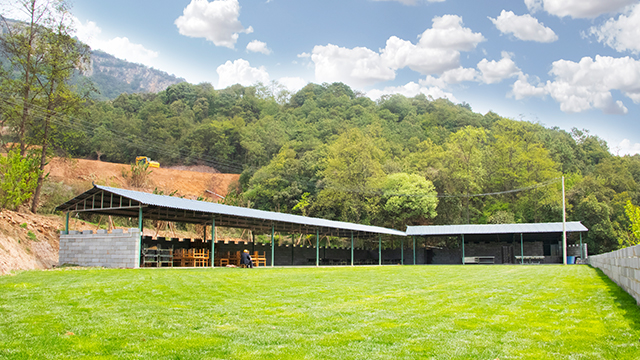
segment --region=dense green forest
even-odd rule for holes
[[[296,93],[289,93],[276,83],[215,89],[209,84],[174,83],[161,92],[122,94],[110,101],[103,98],[123,89],[117,83],[100,95],[91,81],[79,81],[76,75],[90,64],[91,49],[72,37],[73,29],[65,19],[71,14],[69,1],[22,0],[18,2],[31,21],[17,22],[0,15],[0,124],[3,128],[2,143],[8,155],[0,157],[0,207],[16,209],[30,200],[32,213],[42,209],[40,198],[46,187],[45,164],[53,154],[132,164],[137,155],[146,155],[164,164],[205,164],[224,172],[241,173],[239,183],[233,186],[225,200],[226,204],[404,229],[406,225],[476,223],[551,222],[562,221],[561,177],[565,177],[568,220],[580,221],[590,229],[585,238],[591,253],[600,253],[640,242],[640,198],[640,156],[612,156],[605,141],[585,130],[548,128],[539,124],[503,118],[492,112],[483,115],[473,112],[470,106],[419,95],[409,99],[401,95],[386,96],[374,101],[343,84],[309,84]],[[107,72],[136,67],[108,58],[100,62]]]
[[[561,176],[565,176],[568,220],[580,221],[590,229],[585,238],[592,252],[605,252],[635,242],[625,210],[626,202],[639,203],[640,156],[614,156],[608,150],[606,142],[585,130],[574,129],[570,132],[533,123],[504,118],[492,112],[483,115],[476,113],[467,105],[418,95],[411,99],[397,94],[373,101],[343,84],[310,84],[294,94],[272,93],[273,86],[231,87],[215,91],[211,85],[179,83],[157,94],[123,94],[114,100],[89,102],[84,113],[59,128],[58,141],[70,156],[99,158],[105,161],[129,163],[141,153],[160,161],[164,166],[174,164],[206,164],[224,172],[241,172],[240,182],[227,199],[227,204],[404,229],[406,225],[431,224],[534,222],[562,221]]]

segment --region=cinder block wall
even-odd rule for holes
[[[604,254],[590,256],[586,259],[590,265],[600,269],[612,280],[635,298],[640,306],[640,245],[627,248]]]
[[[139,268],[140,240],[140,230],[136,228],[132,228],[125,232],[121,229],[114,229],[112,233],[108,233],[104,230],[99,230],[94,234],[92,230],[87,230],[80,232],[71,230],[69,234],[60,233],[59,265],[72,264],[83,266],[99,266],[111,268]]]

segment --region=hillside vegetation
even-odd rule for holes
[[[226,202],[244,206],[404,229],[405,225],[432,224],[528,222],[562,221],[561,176],[566,176],[568,220],[582,221],[590,230],[585,238],[592,252],[604,252],[635,241],[624,208],[628,200],[637,204],[640,175],[640,156],[612,156],[605,141],[585,130],[574,129],[570,132],[533,123],[504,118],[492,112],[483,115],[476,113],[466,104],[455,104],[443,99],[433,99],[420,95],[410,98],[399,95],[387,96],[374,101],[355,92],[344,84],[310,84],[293,95],[262,85],[247,87],[238,85],[215,91],[211,85],[180,83],[156,94],[123,94],[114,100],[87,104],[84,116],[71,119],[58,136],[69,154],[76,157],[96,157],[113,162],[129,162],[138,154],[145,154],[166,164],[206,164],[225,172],[241,173],[241,189]]]
[[[145,76],[132,70],[135,66],[107,57],[90,65],[90,49],[72,37],[73,30],[63,19],[70,14],[69,2],[62,1],[56,6],[40,0],[29,1],[30,22],[15,23],[1,16],[0,52],[6,57],[0,75],[2,83],[0,116],[7,156],[0,158],[0,208],[16,209],[29,201],[31,212],[37,212],[47,193],[46,165],[55,154],[130,164],[139,155],[146,155],[166,165],[204,165],[241,176],[224,201],[228,204],[403,229],[408,225],[429,224],[537,222],[561,221],[562,217],[561,176],[566,177],[568,219],[582,221],[589,229],[585,239],[592,254],[638,243],[640,236],[640,215],[638,186],[640,182],[640,156],[613,156],[603,140],[585,130],[573,129],[569,132],[539,124],[503,118],[495,113],[475,114],[469,106],[419,95],[409,99],[401,95],[385,96],[375,102],[343,84],[310,84],[292,95],[276,83],[246,87],[238,85],[216,91],[210,84],[176,83],[157,93],[122,94],[113,100],[96,101],[95,84],[72,81],[77,70],[122,74],[131,85]],[[440,239],[442,245],[456,245],[458,240]],[[126,91],[114,85],[113,92]]]

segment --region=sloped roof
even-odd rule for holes
[[[214,217],[216,226],[243,228],[251,229],[255,231],[270,232],[273,226],[275,231],[290,233],[315,234],[317,229],[321,235],[348,237],[353,233],[356,237],[371,237],[377,235],[384,235],[407,236],[402,231],[380,227],[357,224],[289,214],[259,210],[175,197],[96,185],[93,188],[60,205],[55,209],[60,211],[87,212],[99,214],[137,218],[141,208],[145,219],[193,223],[210,223]]]
[[[562,233],[562,222],[555,222],[553,223],[534,223],[512,224],[479,224],[449,225],[419,226],[408,226],[406,232],[407,236],[446,236],[476,234],[503,234],[548,233]],[[566,222],[566,232],[585,232],[589,230],[579,222]]]

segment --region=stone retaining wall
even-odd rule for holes
[[[104,230],[98,230],[95,234],[90,230],[86,230],[81,232],[75,231],[70,231],[68,235],[61,231],[60,237],[59,265],[70,264],[84,266],[98,266],[112,268],[139,268],[140,240],[140,230],[136,228],[132,228],[125,232],[121,229],[116,229],[109,233]]]
[[[636,246],[627,248],[604,254],[594,255],[587,258],[589,264],[594,267],[601,269],[608,277],[636,299],[640,306],[640,245]]]

